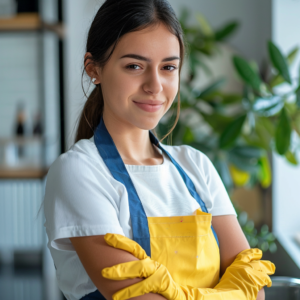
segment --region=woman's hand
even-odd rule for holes
[[[133,278],[146,278],[140,282],[119,291],[113,295],[113,300],[126,299],[131,298],[151,292],[160,294],[170,300],[176,299],[184,300],[188,299],[203,300],[210,298],[214,293],[214,299],[251,299],[255,300],[260,289],[266,285],[271,287],[271,280],[267,274],[273,274],[275,269],[274,265],[267,261],[260,261],[262,252],[258,249],[248,249],[243,251],[238,255],[233,263],[226,271],[220,282],[214,289],[204,288],[195,288],[188,286],[181,286],[174,281],[171,276],[166,267],[148,257],[143,249],[135,242],[123,236],[115,234],[106,234],[104,238],[107,244],[115,248],[121,249],[129,252],[140,260],[124,263],[108,268],[102,269],[102,276],[108,279],[115,280],[121,280]]]

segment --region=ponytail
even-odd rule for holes
[[[75,143],[82,139],[89,139],[94,135],[94,131],[97,125],[98,125],[103,114],[103,110],[104,104],[101,86],[102,85],[98,84],[91,93],[88,97],[81,114],[76,136],[75,139]]]

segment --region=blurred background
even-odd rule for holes
[[[300,54],[298,50],[300,43],[300,0],[295,0],[169,0],[182,24],[188,47],[188,52],[182,72],[181,85],[181,112],[180,119],[171,137],[163,142],[175,145],[188,144],[207,154],[213,162],[221,177],[236,209],[241,226],[251,246],[261,248],[264,253],[263,258],[272,260],[277,267],[272,288],[266,290],[266,299],[300,299],[300,169],[299,165],[300,107]],[[0,299],[11,300],[59,300],[64,299],[56,284],[54,264],[47,247],[43,211],[38,215],[43,199],[47,170],[53,161],[72,146],[78,118],[85,101],[81,85],[81,78],[87,31],[95,13],[104,1],[94,0],[0,0]],[[177,100],[155,130],[161,138],[173,124],[177,102]],[[84,77],[83,86],[88,94],[88,78]]]

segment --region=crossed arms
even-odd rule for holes
[[[110,267],[121,263],[138,260],[136,257],[129,253],[122,250],[113,248],[107,245],[104,239],[104,236],[89,236],[85,237],[76,237],[70,239],[85,269],[97,288],[107,300],[112,300],[112,295],[116,292],[120,290],[143,280],[142,278],[129,279],[118,281],[113,281],[102,277],[101,272],[104,268]],[[232,215],[224,215],[222,216],[216,216],[212,217],[212,224],[218,236],[220,247],[221,264],[220,267],[220,276],[223,275],[227,267],[231,265],[238,253],[246,249],[250,248],[246,238],[243,233],[236,217]],[[158,294],[150,293],[134,298],[138,300],[162,300],[166,298]],[[264,290],[262,288],[257,296],[257,300],[265,300]]]

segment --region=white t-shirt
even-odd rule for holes
[[[114,179],[101,157],[92,138],[78,141],[71,149],[57,158],[50,168],[47,177],[44,204],[44,210],[46,219],[45,226],[49,241],[48,245],[56,267],[56,273],[59,287],[68,300],[79,299],[97,289],[87,274],[69,239],[70,237],[100,235],[111,233],[121,234],[132,239],[132,233],[127,191],[124,185]],[[150,166],[132,165],[125,165],[148,217],[190,215],[200,206],[190,194],[180,174],[167,155],[158,148],[164,159],[163,164]],[[170,146],[162,145],[181,166],[193,182],[197,192],[206,205],[208,212],[214,216],[221,215],[236,215],[235,211],[218,173],[207,156],[201,152],[187,145],[177,146]]]

